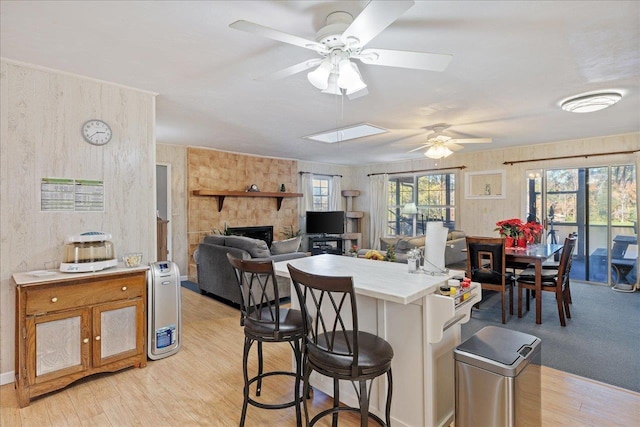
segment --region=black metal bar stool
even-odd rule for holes
[[[357,308],[352,278],[344,277],[313,275],[297,269],[289,264],[288,266],[304,318],[311,319],[311,324],[305,324],[304,355],[304,396],[308,395],[310,373],[314,371],[333,379],[334,391],[333,395],[334,401],[333,407],[319,413],[309,422],[308,404],[304,401],[305,416],[308,425],[312,426],[323,417],[332,414],[333,427],[337,426],[339,411],[360,412],[361,426],[367,426],[370,417],[383,426],[389,426],[393,383],[392,379],[391,364],[394,353],[390,344],[385,340],[371,333],[359,331]],[[385,411],[386,422],[376,415],[369,412],[369,400],[373,379],[385,374],[387,378],[387,395]],[[359,408],[339,405],[339,380],[351,381],[359,399]]]
[[[296,411],[296,426],[302,426],[300,403],[302,398],[300,387],[302,364],[301,344],[305,331],[305,326],[301,311],[280,307],[278,288],[272,261],[256,261],[242,260],[226,254],[236,274],[241,295],[241,324],[244,328],[245,337],[243,355],[244,397],[240,425],[244,427],[248,405],[254,406],[265,409],[281,409],[294,406]],[[285,375],[295,377],[294,394],[294,399],[288,402],[275,404],[267,404],[259,402],[250,397],[250,385],[256,383],[256,396],[260,396],[263,378],[274,375]],[[278,371],[264,372],[262,346],[263,342],[288,342],[293,351],[296,364],[296,372]],[[257,342],[258,364],[258,373],[254,378],[249,378],[247,365],[250,351],[254,342]]]

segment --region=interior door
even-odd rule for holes
[[[166,260],[172,260],[172,227],[171,218],[172,214],[171,207],[171,165],[167,163],[156,163],[156,204],[157,216],[162,219],[169,221],[166,228],[166,235],[167,253]]]

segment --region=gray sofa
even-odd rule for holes
[[[425,240],[425,235],[419,236],[400,236],[384,237],[380,238],[380,248],[379,252],[385,255],[388,248],[393,245],[396,253],[396,262],[407,263],[407,252],[412,249],[417,248],[424,248]],[[464,231],[455,230],[448,232],[445,250],[445,266],[455,264],[466,260],[467,256],[465,251],[466,247],[466,234]],[[357,256],[364,256],[369,249],[360,249]]]
[[[198,285],[201,293],[207,293],[235,304],[240,304],[240,294],[235,274],[227,258],[227,253],[242,259],[282,261],[308,256],[302,252],[298,252],[300,245],[300,237],[281,241],[274,241],[270,249],[263,240],[240,236],[213,235],[205,237],[203,242],[199,244],[194,256],[197,265]],[[290,281],[285,278],[277,277],[278,283],[279,299],[290,297]]]

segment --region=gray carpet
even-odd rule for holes
[[[616,292],[605,286],[593,285],[572,281],[571,288],[573,303],[570,307],[572,317],[564,328],[560,326],[555,296],[550,292],[543,292],[542,309],[542,325],[535,325],[535,300],[532,300],[531,311],[525,312],[520,320],[517,316],[517,292],[514,293],[514,316],[507,315],[507,325],[501,325],[500,294],[487,292],[479,309],[473,309],[471,319],[467,324],[462,325],[462,337],[463,341],[487,325],[500,326],[537,336],[542,340],[542,365],[638,392],[640,392],[640,292],[626,293]]]

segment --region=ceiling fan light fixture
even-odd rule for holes
[[[325,60],[313,71],[308,73],[307,76],[308,79],[311,84],[318,89],[323,90],[327,89],[333,67],[330,60]]]
[[[437,144],[430,147],[424,154],[427,157],[433,159],[439,159],[447,157],[454,153],[450,149],[445,146],[441,144]]]
[[[338,71],[339,71],[337,83],[339,87],[348,91],[351,91],[358,87],[361,89],[366,86],[363,81],[360,74],[356,64],[352,63],[349,59],[342,59],[338,64]]]
[[[363,80],[358,67],[355,63],[350,63],[352,68],[355,73],[355,77],[350,85],[346,88],[346,95],[350,95],[366,88],[367,86]]]
[[[566,111],[577,113],[585,113],[597,111],[610,107],[619,101],[622,97],[621,93],[613,92],[600,92],[598,93],[594,93],[571,98],[566,100],[561,103],[561,108]]]
[[[337,83],[338,77],[339,76],[335,73],[331,73],[329,76],[328,80],[328,84],[326,88],[321,92],[323,93],[337,95],[342,95],[342,91],[338,85]]]

